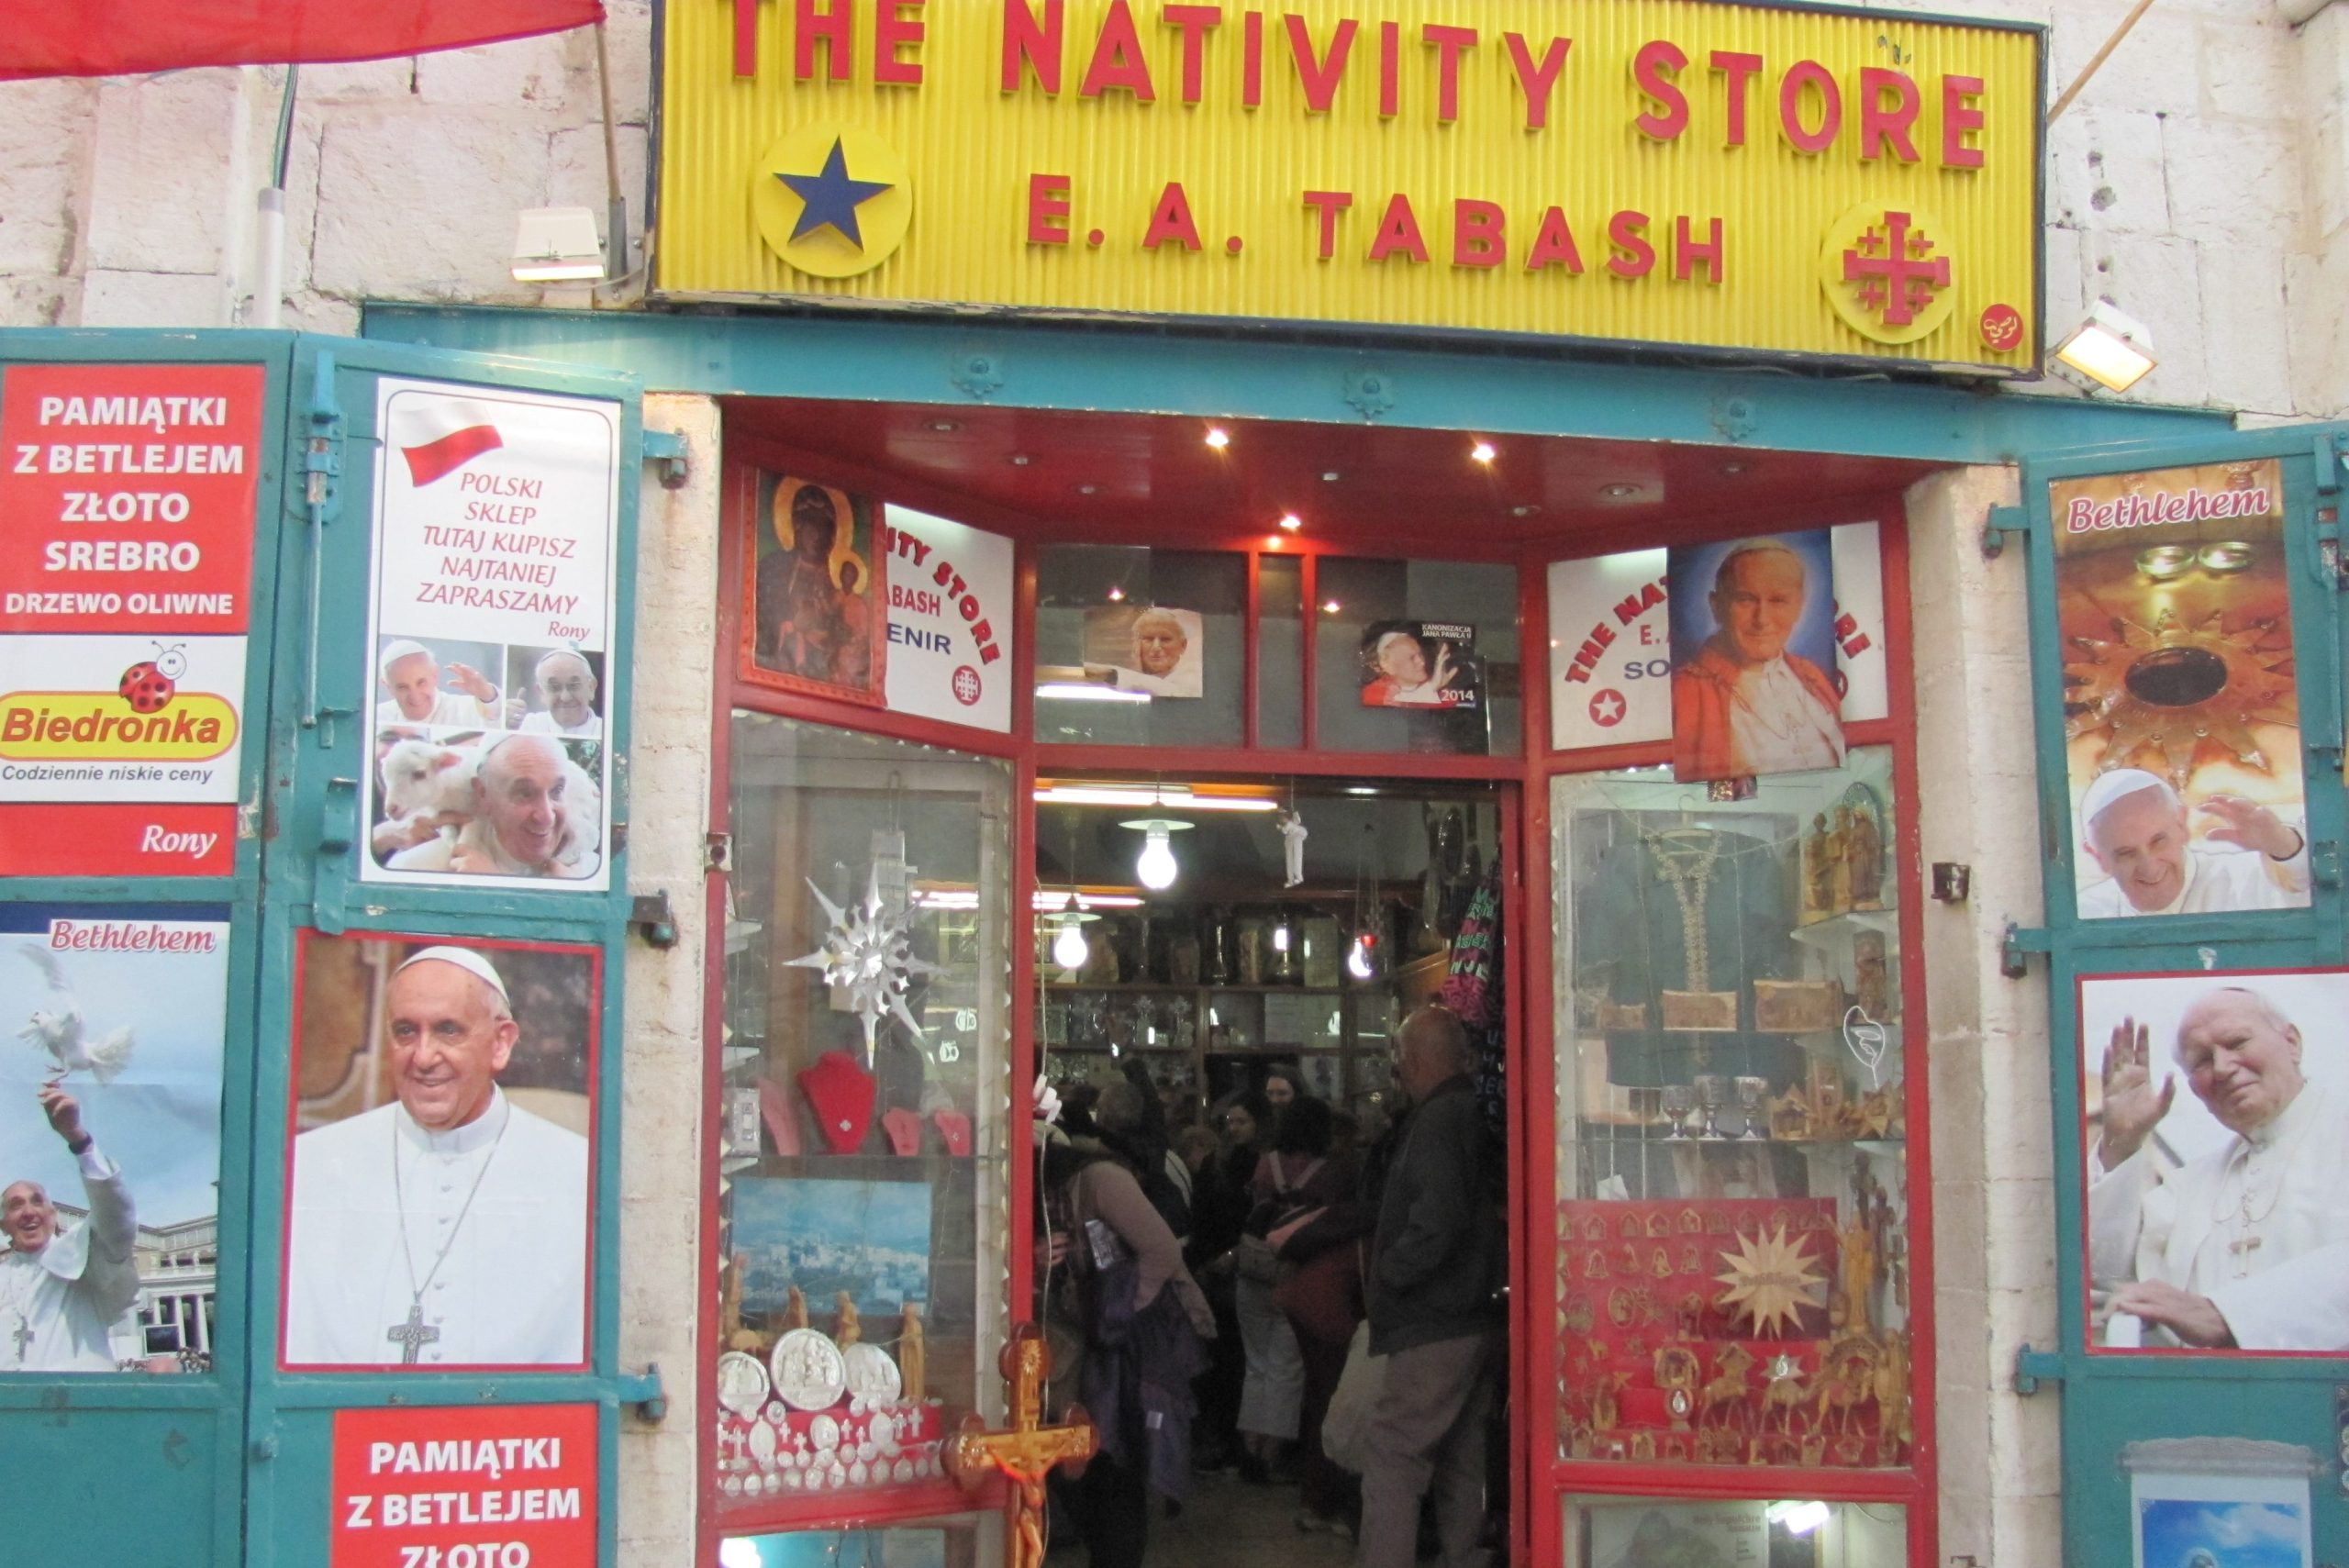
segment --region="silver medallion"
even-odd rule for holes
[[[829,1338],[812,1329],[797,1329],[785,1333],[774,1346],[770,1362],[775,1393],[791,1407],[803,1410],[822,1410],[837,1403],[846,1388],[846,1368],[841,1351]]]
[[[718,1357],[716,1371],[716,1395],[720,1406],[746,1418],[755,1418],[770,1392],[767,1371],[755,1357],[740,1351],[726,1351]]]

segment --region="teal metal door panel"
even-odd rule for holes
[[[2060,1344],[2023,1357],[2018,1388],[2061,1386],[2066,1561],[2079,1568],[2129,1568],[2136,1550],[2130,1446],[2161,1439],[2249,1439],[2305,1451],[2315,1562],[2349,1557],[2349,1507],[2338,1484],[2336,1390],[2349,1382],[2349,1353],[2282,1354],[2105,1345],[2091,1292],[2089,1179],[2108,1168],[2098,1152],[2103,1063],[2120,1016],[2143,1018],[2232,983],[2256,990],[2291,983],[2289,972],[2342,968],[2345,961],[2340,851],[2343,838],[2342,631],[2338,508],[2349,427],[2296,427],[2184,442],[2043,454],[2023,462],[2023,505],[1992,521],[2028,539],[2034,684],[2049,929],[2027,940],[2050,956]],[[2305,906],[2129,917],[2087,915],[2071,767],[2103,769],[2115,744],[2132,747],[2121,760],[2170,779],[2197,807],[2214,791],[2202,769],[2215,760],[2232,787],[2299,793],[2310,884]],[[2250,488],[2272,473],[2282,489],[2274,538],[2229,528],[2223,503],[2182,557],[2159,533],[2101,577],[2059,572],[2059,535],[2162,517],[2130,499],[2137,489],[2098,482],[2211,464]],[[2299,762],[2249,754],[2206,695],[2211,681],[2256,684],[2279,672],[2296,687]],[[2280,552],[2289,643],[2276,615],[2234,614],[2266,590],[2198,581],[2243,571],[2243,545]],[[2307,1016],[2297,1026],[2349,1062],[2337,1016]],[[2102,829],[2096,870],[2110,873],[2131,848]],[[2154,1084],[2172,1069],[2149,1031],[2147,1070]],[[2154,876],[2144,897],[2162,898],[2167,884]],[[2209,680],[2165,685],[2179,671]],[[2114,908],[2116,882],[2098,907]],[[2192,1092],[2179,1071],[2178,1099]]]
[[[249,1564],[323,1563],[336,1519],[333,1434],[339,1410],[593,1405],[602,1413],[594,1471],[603,1503],[593,1527],[596,1559],[608,1561],[616,1546],[617,1437],[622,1405],[651,1392],[646,1378],[624,1374],[617,1361],[621,946],[629,915],[626,867],[628,681],[633,635],[632,574],[636,494],[642,446],[639,387],[632,377],[381,344],[303,339],[294,352],[285,438],[295,457],[280,536],[279,570],[287,587],[273,644],[259,1037],[268,1045],[255,1083],[253,1300],[247,1345],[253,1371],[248,1460]],[[426,1370],[425,1365],[284,1371],[280,1340],[286,1325],[289,1161],[295,1124],[303,963],[382,939],[396,953],[439,938],[536,945],[565,962],[600,961],[600,986],[583,1007],[596,1049],[585,1068],[590,1186],[586,1331],[576,1361],[545,1370]],[[610,620],[602,652],[602,743],[610,757],[602,887],[362,882],[360,865],[371,848],[362,801],[383,784],[373,709],[387,697],[372,687],[369,604],[377,536],[378,465],[395,459],[377,419],[385,382],[419,382],[492,406],[512,393],[585,399],[608,414],[616,473]],[[518,695],[503,670],[494,674],[501,703]]]
[[[83,1101],[87,1128],[123,1171],[135,1205],[156,1196],[150,1178],[217,1128],[217,1224],[207,1369],[161,1375],[146,1373],[0,1375],[0,1448],[19,1477],[35,1477],[41,1506],[21,1510],[9,1531],[8,1561],[33,1565],[118,1562],[210,1564],[238,1562],[242,1541],[242,1464],[251,1227],[250,1165],[260,964],[261,800],[270,628],[276,612],[277,564],[273,528],[286,463],[282,419],[295,339],[281,333],[23,331],[0,333],[0,414],[10,401],[12,372],[100,373],[94,384],[117,393],[144,368],[252,373],[258,406],[255,537],[244,608],[247,645],[239,707],[245,736],[228,818],[228,851],[218,874],[0,874],[0,910],[15,931],[53,911],[95,919],[226,922],[225,1016],[188,1019],[193,1032],[221,1029],[217,1106],[209,1127],[191,1103],[182,1130],[167,1141],[132,1136],[120,1093],[77,1073],[63,1085]],[[9,852],[72,864],[78,828],[36,825],[13,830],[62,835],[67,841],[8,846]],[[14,511],[0,519],[12,535],[72,539],[77,531],[60,516]],[[11,1038],[0,1093],[28,1097],[39,1061]],[[27,1173],[15,1122],[0,1147],[0,1187]],[[106,429],[60,418],[50,421],[61,443],[115,441]],[[177,488],[101,476],[74,482],[83,494]],[[0,658],[0,693],[16,690],[24,664]],[[94,1022],[111,999],[102,992],[80,997]],[[93,689],[111,688],[117,670],[91,670]],[[148,1061],[171,1041],[150,1038],[139,1048]],[[15,983],[32,970],[3,955]],[[151,529],[106,528],[107,534],[146,536]],[[139,440],[178,440],[160,429]]]
[[[196,1333],[171,1281],[203,1265],[217,1276],[206,1351],[179,1373],[0,1372],[0,1451],[50,1489],[10,1531],[9,1562],[317,1563],[330,1559],[335,1416],[459,1406],[472,1418],[517,1406],[573,1406],[571,1482],[592,1495],[581,1540],[539,1561],[609,1560],[616,1540],[617,1438],[623,1407],[651,1396],[658,1382],[617,1364],[619,970],[627,917],[625,759],[635,502],[642,441],[635,380],[492,358],[272,333],[72,331],[0,334],[0,418],[11,414],[9,372],[32,366],[17,391],[55,391],[60,374],[90,368],[89,386],[113,397],[148,373],[168,393],[175,377],[226,369],[260,411],[246,465],[255,481],[240,684],[217,694],[242,726],[233,791],[215,789],[228,846],[194,873],[149,874],[143,862],[83,869],[80,821],[0,819],[0,855],[60,870],[0,875],[1,944],[47,920],[204,922],[226,931],[215,1239],[140,1269],[154,1296],[145,1348],[171,1327]],[[551,1370],[280,1372],[288,1149],[295,1118],[295,984],[303,942],[337,931],[379,946],[392,934],[544,954],[577,973],[581,1090],[570,1097],[586,1143],[580,1296],[586,1326],[566,1361]],[[597,764],[602,873],[590,887],[361,884],[357,781],[376,759],[356,718],[372,706],[365,641],[380,384],[388,377],[440,384],[464,399],[582,398],[608,439],[608,609],[600,629],[601,735],[560,749]],[[178,1132],[139,1128],[104,1087],[67,1080],[136,1199],[156,1168],[209,1133],[195,1116]],[[56,405],[53,423],[83,425],[55,461],[156,472],[143,436],[112,438],[85,426],[146,415]],[[129,997],[137,980],[82,996],[88,1018],[137,1003],[160,1012],[146,1055],[202,1019],[171,1016],[180,993]],[[67,543],[88,537],[25,501],[20,484],[0,521],[16,538],[56,524]],[[1,697],[17,689],[32,662],[20,640],[0,664]],[[27,1146],[0,1121],[0,1184]],[[7,454],[17,473],[48,471],[45,450]],[[197,684],[147,692],[184,706]],[[0,1072],[0,1094],[28,1091],[12,1067]],[[112,703],[116,668],[91,678]],[[10,623],[0,634],[47,635],[49,628]]]

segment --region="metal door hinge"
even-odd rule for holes
[[[2009,535],[2026,538],[2030,531],[2030,517],[2027,507],[1995,506],[1990,508],[1981,542],[1982,552],[1987,559],[1996,559],[2002,554]]]
[[[674,915],[664,890],[633,897],[628,927],[653,948],[664,951],[675,947],[679,940]]]
[[[2330,888],[2339,887],[2342,884],[2341,847],[2338,841],[2330,840],[2317,840],[2310,844],[2310,875],[2316,885]]]
[[[684,435],[674,432],[647,428],[642,431],[642,446],[644,462],[661,464],[660,483],[663,488],[674,490],[684,487],[688,481],[690,470],[688,444]]]
[[[2065,1374],[2064,1359],[2060,1354],[2037,1351],[2026,1342],[2018,1347],[2014,1385],[2017,1396],[2029,1396],[2036,1394],[2043,1384],[2063,1382]]]
[[[2009,979],[2022,979],[2027,972],[2027,953],[2047,954],[2052,951],[2052,933],[2044,929],[2024,928],[2011,920],[2007,923],[2000,945],[2000,973]]]
[[[2328,432],[2320,432],[2314,439],[2314,464],[2316,474],[2316,490],[2320,495],[2332,495],[2341,489],[2342,470],[2349,467],[2349,438]]]
[[[665,1418],[668,1409],[664,1387],[657,1363],[649,1363],[641,1375],[623,1373],[618,1378],[620,1403],[635,1407],[637,1414],[645,1421],[657,1423]]]

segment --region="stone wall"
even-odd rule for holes
[[[2349,93],[2349,6],[2338,5],[2295,28],[2269,0],[2161,0],[2048,137],[2047,327],[2063,331],[2101,294],[2152,327],[2161,367],[2131,395],[2145,401],[2221,407],[2258,418],[2329,417],[2349,410],[2349,168],[2343,108]],[[516,212],[535,205],[604,206],[603,150],[593,39],[584,32],[439,55],[303,71],[288,174],[285,315],[291,324],[347,332],[365,298],[533,304],[543,296],[507,273]],[[229,325],[251,318],[253,198],[269,165],[283,71],[196,71],[148,79],[0,85],[0,325]],[[651,58],[649,0],[611,0],[609,27],[624,194],[641,229]],[[2132,0],[1899,0],[1897,7],[2051,23],[2051,94],[2075,78]]]
[[[2012,1390],[2018,1346],[2054,1344],[2058,1310],[2046,984],[2043,962],[2021,982],[2005,978],[1998,968],[2005,924],[2043,924],[2023,552],[2020,543],[1990,561],[1980,549],[1989,507],[2018,500],[2014,471],[1966,468],[1923,480],[1908,493],[1919,776],[1967,779],[1969,788],[1923,790],[1920,820],[1921,860],[1969,865],[1971,895],[1964,904],[1929,903],[1924,913],[1939,1450],[1941,1561],[2008,1568],[2062,1568],[2058,1392],[2021,1398]]]
[[[636,648],[657,652],[659,676],[632,684],[629,808],[630,894],[668,895],[680,940],[665,951],[631,940],[627,955],[621,1200],[620,1354],[629,1371],[657,1363],[667,1391],[668,1415],[656,1426],[629,1418],[622,1436],[619,1516],[622,1568],[662,1568],[694,1561],[698,1405],[704,989],[708,933],[705,841],[712,780],[709,742],[717,681],[709,615],[718,595],[718,414],[706,398],[654,395],[646,399],[644,425],[685,437],[690,479],[681,490],[664,489],[649,465],[641,490],[636,579]]]

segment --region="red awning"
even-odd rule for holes
[[[39,0],[6,0],[6,23],[0,26],[0,79],[137,73],[208,65],[330,62],[406,56],[569,29],[604,19],[601,0],[82,0],[78,3],[43,4]]]

